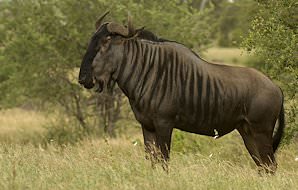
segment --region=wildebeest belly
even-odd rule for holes
[[[175,123],[175,128],[179,129],[183,131],[202,135],[213,136],[222,136],[232,131],[236,128],[240,121],[240,120],[233,119],[229,121],[225,121],[209,122],[205,122],[199,119],[194,120],[190,117],[180,117],[178,116]]]

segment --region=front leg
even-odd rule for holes
[[[160,119],[155,122],[156,135],[157,145],[161,153],[162,159],[163,168],[167,171],[168,171],[168,162],[170,157],[171,139],[173,129],[173,125],[172,122],[162,119]]]
[[[172,128],[168,128],[166,133],[161,133],[157,132],[157,138],[156,136],[157,140],[156,140],[157,142],[157,146],[159,149],[162,155],[161,154],[162,158],[166,161],[169,161],[170,156],[171,140]]]
[[[155,163],[157,162],[161,162],[163,167],[167,172],[168,170],[168,164],[171,145],[171,137],[173,129],[173,125],[169,122],[167,120],[159,119],[155,123],[154,128],[148,128],[148,126],[144,125],[142,125],[142,129],[144,138],[145,151],[149,157],[151,161],[153,168],[155,167]]]
[[[149,128],[142,124],[142,128],[144,140],[146,159],[150,159],[151,161],[152,167],[155,168],[155,164],[158,162],[162,163],[163,168],[167,171],[168,169],[168,164],[170,151],[171,143],[171,136],[173,128],[171,127],[165,127],[167,128],[162,127],[152,130],[148,130]]]
[[[151,163],[153,168],[155,168],[155,163],[157,159],[157,139],[155,130],[148,130],[149,128],[144,125],[142,125],[143,136],[144,138],[145,151],[146,155],[146,159],[150,159]]]

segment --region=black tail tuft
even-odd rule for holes
[[[282,99],[282,104],[281,109],[278,120],[279,120],[279,125],[276,133],[273,137],[273,151],[275,152],[277,149],[279,145],[284,132],[285,125],[284,108],[283,104],[283,100]]]

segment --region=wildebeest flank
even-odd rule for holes
[[[102,17],[97,24],[97,29],[91,40],[80,69],[79,82],[87,88],[91,88],[95,85],[98,92],[102,91],[106,85],[109,89],[115,81],[128,98],[136,119],[141,123],[142,127],[146,152],[152,153],[156,156],[153,145],[160,150],[164,159],[169,160],[172,130],[176,128],[188,132],[210,136],[223,136],[237,128],[244,141],[246,147],[257,165],[275,171],[276,165],[274,155],[282,136],[284,125],[283,95],[279,87],[274,84],[263,74],[252,68],[235,67],[208,63],[182,44],[159,38],[151,32],[141,29],[135,30],[129,20],[127,27],[112,22],[101,24]],[[274,126],[279,117],[279,126],[275,135],[273,136]]]

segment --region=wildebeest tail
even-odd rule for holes
[[[273,137],[273,151],[275,152],[277,149],[279,145],[284,132],[285,124],[284,111],[284,107],[283,102],[284,104],[284,98],[282,98],[281,112],[280,110],[278,121],[279,119],[279,125],[277,130]]]

